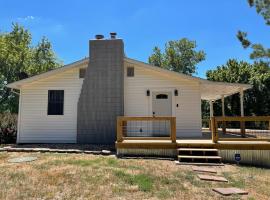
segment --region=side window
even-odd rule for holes
[[[48,107],[47,114],[50,115],[63,115],[64,107],[64,90],[49,90],[48,93]]]
[[[86,68],[80,68],[79,71],[79,78],[84,78],[86,73]]]
[[[127,67],[127,77],[134,77],[134,67]]]

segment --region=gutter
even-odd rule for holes
[[[20,93],[16,91],[15,91],[12,87],[11,92],[16,94],[19,95],[20,95]]]

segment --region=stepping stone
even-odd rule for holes
[[[217,173],[217,170],[212,168],[204,167],[193,166],[192,169],[193,171],[200,172]]]
[[[7,161],[11,163],[16,163],[29,162],[33,161],[37,159],[37,157],[17,157],[19,158],[14,158]]]
[[[226,178],[218,176],[212,176],[208,175],[198,174],[198,177],[202,180],[212,181],[223,182],[228,182],[228,180]]]
[[[233,188],[215,188],[212,190],[222,195],[227,196],[234,194],[245,195],[249,194],[248,193],[247,191],[241,190],[242,189],[231,187]]]

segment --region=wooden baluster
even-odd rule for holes
[[[222,130],[223,134],[226,134],[226,121],[222,121]]]
[[[172,117],[170,121],[171,123],[171,139],[173,143],[176,143],[176,117]]]
[[[245,121],[240,121],[240,125],[241,135],[242,138],[245,138],[245,131],[246,133],[245,128]]]
[[[217,122],[215,118],[216,117],[211,117],[211,126],[212,138],[212,142],[217,143],[218,139],[218,128],[217,130],[218,126],[217,128]]]
[[[123,120],[125,121],[122,121],[122,133],[123,137],[127,137],[127,121]]]

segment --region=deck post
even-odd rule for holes
[[[217,143],[218,139],[218,135],[217,124],[215,117],[211,117],[211,124],[212,130],[211,128],[212,137],[212,141],[213,143]]]
[[[171,122],[171,139],[173,143],[176,143],[176,117],[171,117],[170,124]]]
[[[122,128],[123,124],[123,121],[121,117],[117,117],[117,142],[122,142],[123,140],[123,126]]]
[[[243,95],[244,97],[243,89],[242,87],[240,90],[240,107],[241,117],[244,117],[244,107],[243,102],[244,104]],[[245,121],[241,120],[240,125],[241,133],[242,137],[245,137]]]
[[[123,120],[125,121],[122,121],[122,135],[123,137],[127,137],[127,121]]]
[[[225,105],[224,96],[223,94],[221,99],[222,103],[222,116],[225,117]],[[224,121],[222,121],[222,130],[223,134],[226,134],[226,122]]]

